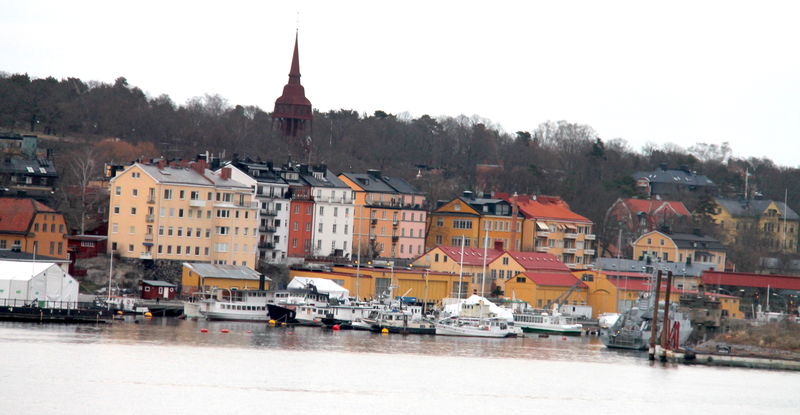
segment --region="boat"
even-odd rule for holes
[[[389,333],[412,334],[436,334],[436,328],[435,324],[427,320],[423,319],[421,314],[409,309],[401,310],[397,309],[389,310],[373,310],[367,318],[363,318],[361,321],[370,325],[370,330],[374,332],[382,332],[385,328]]]
[[[341,329],[360,329],[369,330],[370,326],[363,322],[362,319],[368,317],[372,311],[381,310],[387,307],[377,303],[346,303],[344,304],[331,305],[321,308],[322,317],[321,321],[323,325],[329,328],[337,325]]]
[[[537,312],[514,313],[514,324],[519,327],[525,332],[558,334],[565,335],[581,335],[583,328],[582,324],[577,323],[576,318],[571,316],[565,316],[558,311],[558,305],[556,304],[551,311],[541,310]]]
[[[512,322],[510,325],[506,318],[500,317],[495,313],[491,311],[491,306],[487,299],[487,302],[481,301],[474,303],[460,302],[457,314],[449,316],[438,321],[435,325],[437,335],[502,338],[507,337],[516,337],[517,332]]]
[[[652,293],[645,291],[629,310],[622,314],[612,326],[600,329],[600,338],[606,347],[623,349],[644,350],[649,349],[649,341],[651,334],[651,325],[653,314]],[[678,344],[683,346],[692,332],[692,324],[687,314],[679,310],[678,304],[671,302],[669,316],[672,330],[677,330]],[[663,326],[660,322],[663,317],[663,303],[659,303],[659,321],[657,337],[659,340]]]
[[[321,325],[321,320],[324,315],[319,314],[318,308],[328,306],[330,302],[329,294],[319,292],[313,284],[308,284],[306,288],[279,290],[272,292],[266,301],[267,312],[269,319],[279,323]]]
[[[196,309],[199,314],[209,320],[249,321],[264,322],[268,321],[266,310],[267,300],[271,292],[262,290],[235,290],[230,292],[230,296],[225,298],[219,295],[213,295],[196,302]],[[186,311],[186,306],[184,303],[184,308]]]

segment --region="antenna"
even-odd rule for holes
[[[299,31],[299,12],[300,11],[296,12],[296,35]]]

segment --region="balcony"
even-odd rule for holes
[[[376,226],[378,222],[378,219],[374,218],[372,220],[371,218],[370,225],[372,226]]]
[[[536,252],[541,252],[546,253],[549,251],[549,247],[545,246],[537,246],[535,249]]]
[[[394,219],[392,224],[394,228],[395,227],[399,226],[399,221],[395,219],[395,221]]]
[[[276,227],[274,226],[266,226],[265,232],[268,233],[275,233],[276,231]]]
[[[564,264],[569,268],[574,269],[574,268],[578,268],[578,264],[577,264],[573,262],[569,262]]]
[[[277,216],[277,212],[275,210],[267,209],[261,209],[260,212],[261,215],[266,216]]]
[[[584,249],[584,254],[587,255],[593,255],[595,254],[595,250],[593,249]]]
[[[564,235],[565,239],[577,239],[578,235],[577,233],[565,233]]]
[[[153,223],[154,221],[154,215],[146,215],[146,222],[149,223]]]
[[[258,248],[261,249],[274,249],[274,244],[270,242],[261,242],[258,244]]]
[[[536,237],[541,237],[545,238],[549,237],[550,233],[551,232],[545,231],[537,231],[536,233]]]
[[[200,200],[196,200],[192,199],[194,200],[189,200],[189,206],[191,207],[195,207],[199,208],[207,206],[206,205],[206,201]]]
[[[573,247],[571,248],[564,248],[563,252],[567,254],[575,254],[577,251],[577,249]]]
[[[149,197],[146,203],[149,204],[154,204],[156,203],[155,199],[151,197],[150,199]]]
[[[395,243],[399,241],[399,236],[395,235],[394,235],[391,237],[392,243]]]
[[[153,241],[153,234],[145,234],[144,236],[144,240],[147,241]]]
[[[144,252],[140,253],[139,259],[153,259],[152,253],[150,252]]]
[[[585,234],[584,237],[585,240],[594,240],[596,239],[596,235],[594,234]]]

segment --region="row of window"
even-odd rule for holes
[[[417,212],[410,212],[410,222],[418,222],[416,221],[425,222],[425,215],[423,212],[419,212],[419,216],[417,216]],[[400,217],[398,216],[398,212],[393,212],[392,219],[394,221],[398,221],[399,217],[403,221],[407,221],[407,212],[402,212]],[[377,209],[370,210],[370,219],[377,219]],[[386,210],[381,210],[381,219],[387,219]]]
[[[235,197],[238,195],[238,200],[240,205],[244,205],[247,194],[243,193],[233,194],[235,193],[221,192],[207,192],[207,196],[205,200],[209,201],[228,202],[233,202]],[[201,200],[201,193],[198,191],[177,190],[179,200],[186,200],[187,194],[191,200]],[[174,195],[174,189],[163,189],[163,200],[172,200]],[[149,200],[155,200],[155,188],[149,188],[148,197]],[[122,186],[115,186],[115,196],[121,196],[122,192]],[[131,188],[131,196],[138,197],[139,192],[137,188]],[[138,178],[141,176],[137,171],[131,174],[133,178]]]
[[[55,233],[56,231],[56,225],[55,223],[51,223],[50,225],[49,223],[49,232]],[[41,231],[44,232],[48,232],[48,224],[42,222],[41,227]],[[59,224],[58,227],[58,232],[60,233],[64,233],[65,228],[63,224]],[[40,224],[35,222],[34,227],[34,232],[39,232],[40,230]]]
[[[203,228],[198,228],[186,227],[184,233],[184,227],[171,227],[159,226],[158,231],[158,236],[165,236],[190,237],[201,238],[203,235]],[[252,228],[252,233],[250,233],[250,228],[245,228],[233,227],[233,233],[231,233],[231,227],[225,226],[216,226],[216,235],[232,235],[239,236],[241,231],[241,236],[248,236],[257,237],[257,228]],[[112,223],[112,233],[119,233],[119,223]],[[147,235],[152,235],[153,230],[152,225],[147,225],[146,232]],[[211,234],[211,228],[205,228],[205,238],[210,238]],[[129,226],[129,234],[136,234],[136,226]]]

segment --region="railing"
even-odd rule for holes
[[[548,237],[550,234],[550,232],[546,231],[537,231],[536,234],[537,237]]]
[[[153,241],[153,234],[145,234],[144,236],[144,240],[147,241]]]
[[[398,241],[399,240],[399,236],[395,235],[394,234],[391,238],[391,241],[394,243]]]
[[[392,222],[393,227],[397,227],[399,225],[399,221],[395,219],[394,221],[393,219],[393,224]]]
[[[266,228],[265,232],[270,233],[275,233],[277,229],[276,228],[275,226],[268,226],[264,227]]]
[[[543,252],[545,253],[549,251],[549,247],[547,246],[538,246],[535,248],[536,252]]]
[[[264,225],[260,225],[258,229],[260,233],[266,233],[267,231],[268,226]]]
[[[139,258],[142,259],[152,259],[152,253],[150,252],[141,252]]]
[[[564,237],[567,239],[577,239],[578,235],[577,233],[565,233]]]
[[[268,216],[277,216],[277,212],[275,210],[267,209],[263,209],[263,207],[260,211],[261,215]]]
[[[564,253],[575,254],[577,251],[577,249],[573,247],[571,248],[564,248]]]
[[[577,268],[577,264],[573,262],[569,262],[564,264],[569,268]]]
[[[584,254],[587,255],[593,255],[595,254],[595,250],[593,249],[584,249]]]
[[[149,223],[153,223],[154,221],[154,215],[146,215],[146,222]]]
[[[274,249],[274,244],[269,242],[261,242],[258,244],[258,248],[261,249]]]
[[[585,240],[594,240],[596,239],[596,235],[594,234],[585,234],[584,237]]]
[[[148,198],[147,202],[145,203],[150,204],[155,204],[155,202],[156,202],[154,198]]]
[[[40,300],[6,299],[0,299],[0,307],[25,307],[44,308],[67,309],[80,309],[97,308],[97,303],[91,302],[65,301]]]
[[[206,201],[202,200],[189,200],[189,206],[192,207],[205,207],[206,205]]]
[[[378,219],[374,218],[372,220],[371,218],[370,224],[373,226],[377,225],[378,221]]]

